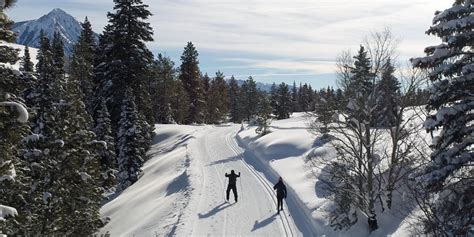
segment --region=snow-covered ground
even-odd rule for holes
[[[18,50],[18,55],[20,59],[24,56],[24,50],[25,46],[23,45],[11,43],[7,43],[2,41],[0,41],[0,45],[6,45],[6,46],[14,48]],[[32,61],[35,66],[37,62],[36,56],[37,58],[38,49],[30,47],[29,48],[29,52],[31,60]],[[15,64],[10,66],[14,67],[13,68],[18,70],[19,69],[21,60],[20,60]]]
[[[306,128],[307,120],[303,114],[295,114],[292,118],[273,122],[271,126],[271,133],[261,137],[255,133],[255,127],[242,126],[233,124],[212,126],[156,125],[156,137],[150,154],[152,158],[145,163],[143,177],[114,200],[104,206],[101,211],[102,217],[109,217],[110,221],[99,233],[109,232],[113,236],[271,236],[369,236],[364,218],[360,218],[359,223],[346,232],[335,232],[328,224],[325,210],[332,207],[318,181],[316,171],[308,158],[330,158],[336,155],[334,150],[319,140],[317,135],[310,133]],[[378,215],[380,228],[370,236],[405,236],[409,234],[405,216],[388,212]],[[224,174],[232,169],[242,174],[237,184],[240,200],[235,204],[231,193],[230,203],[225,202],[225,189],[227,182]],[[272,187],[281,175],[290,191],[282,214],[277,215],[275,194]]]

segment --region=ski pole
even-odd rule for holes
[[[241,192],[241,197],[242,197],[243,190],[241,182],[241,180],[242,176],[241,178],[240,173],[239,171],[239,176],[240,176],[239,179],[240,188]],[[241,199],[242,201],[242,198],[240,198]]]

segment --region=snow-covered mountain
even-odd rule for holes
[[[36,20],[18,22],[13,25],[13,31],[18,34],[17,39],[17,44],[27,45],[33,47],[39,48],[40,36],[41,29],[44,33],[44,34],[51,39],[52,39],[54,32],[59,32],[65,45],[65,51],[67,55],[71,55],[74,45],[77,41],[82,29],[80,22],[75,18],[61,9],[55,7],[52,11]]]

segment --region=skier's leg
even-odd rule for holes
[[[226,200],[228,201],[229,200],[229,196],[231,188],[229,184],[226,191]]]
[[[278,211],[282,210],[282,209],[283,203],[282,205],[283,201],[282,203],[282,198],[278,197],[277,198],[277,207]]]
[[[238,199],[237,188],[235,185],[233,188],[234,198],[236,203]]]

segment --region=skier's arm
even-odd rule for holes
[[[225,177],[229,177],[230,176],[226,173],[225,172]]]
[[[287,196],[287,190],[285,185],[283,185],[284,195],[285,200]]]
[[[238,173],[237,177],[240,177],[240,173],[241,175],[240,171],[239,174]]]
[[[273,186],[274,190],[278,188],[277,187],[278,183]]]

